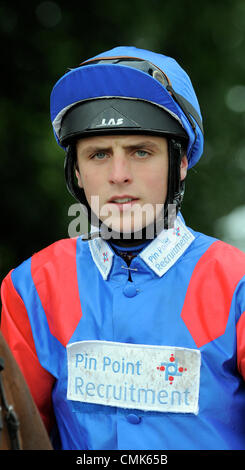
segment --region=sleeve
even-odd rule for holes
[[[42,367],[38,359],[27,311],[24,303],[14,286],[11,277],[12,270],[4,280],[1,287],[2,310],[1,319],[1,331],[11,350],[13,355],[19,366],[24,376],[34,400],[43,420],[48,432],[50,432],[54,423],[54,415],[52,403],[52,390],[54,383],[54,377]]]

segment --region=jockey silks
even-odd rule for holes
[[[85,242],[81,237],[61,240],[40,251],[9,273],[2,284],[2,330],[23,372],[45,422],[50,430],[53,424],[52,409],[57,422],[63,449],[189,449],[245,449],[245,425],[244,421],[245,403],[244,375],[245,347],[245,254],[235,248],[215,239],[193,231],[178,216],[174,228],[162,232],[132,260],[130,266],[101,237]]]

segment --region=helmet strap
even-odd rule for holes
[[[75,169],[77,156],[76,155],[76,147],[75,143],[69,145],[66,150],[66,155],[64,165],[65,176],[66,184],[67,188],[70,193],[76,200],[82,204],[86,204],[86,199],[85,197],[84,190],[80,188],[79,187],[76,182],[75,178],[74,169]]]
[[[168,141],[169,169],[168,174],[168,188],[166,200],[164,206],[164,228],[166,229],[174,227],[174,222],[179,211],[180,210],[184,194],[185,182],[181,181],[180,174],[180,169],[181,161],[183,154],[183,147],[181,142],[171,137]]]

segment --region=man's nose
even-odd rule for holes
[[[132,180],[132,174],[131,167],[130,163],[128,159],[125,155],[119,153],[115,155],[114,154],[111,160],[111,165],[109,175],[109,180],[111,184],[121,184],[130,183]]]

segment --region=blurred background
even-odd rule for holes
[[[61,0],[53,1],[33,1],[27,2],[0,2],[1,77],[0,124],[1,153],[0,158],[1,218],[0,258],[0,273],[1,279],[14,267],[37,251],[58,239],[68,236],[68,228],[71,218],[68,214],[69,206],[75,202],[66,190],[63,171],[64,153],[58,146],[53,136],[49,115],[49,98],[52,87],[68,67],[74,67],[87,58],[118,45],[131,45],[156,51],[174,57],[190,75],[200,103],[205,126],[205,150],[200,163],[189,172],[183,208],[183,214],[188,225],[211,236],[216,236],[236,246],[245,251],[245,5],[244,0],[207,0],[201,3],[189,0],[134,0],[126,1],[100,0],[74,2]]]

